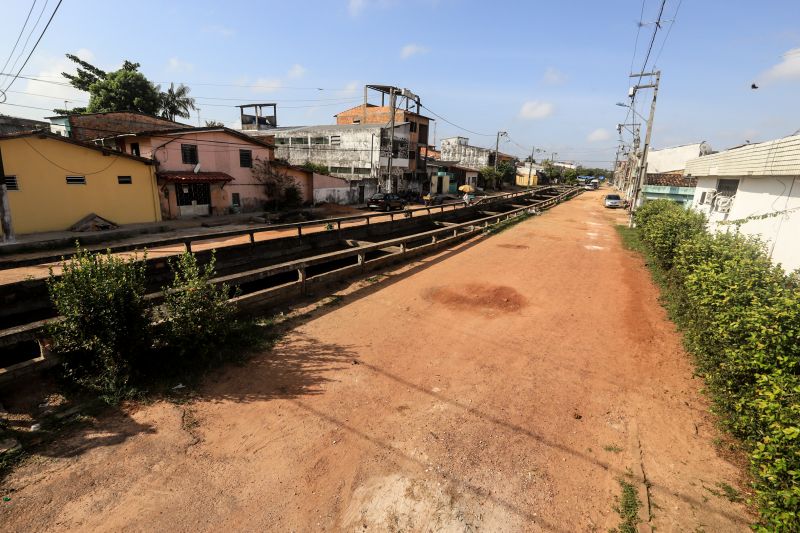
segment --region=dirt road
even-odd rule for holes
[[[717,434],[678,336],[657,302],[657,294],[641,261],[623,249],[613,226],[622,214],[603,211],[599,193],[589,193],[495,236],[465,244],[396,271],[381,281],[354,285],[337,305],[324,306],[305,319],[270,352],[218,374],[188,405],[159,402],[103,417],[89,430],[78,431],[53,450],[22,465],[3,485],[12,501],[0,505],[0,520],[8,531],[50,530],[451,531],[606,531],[620,523],[614,509],[623,477],[635,486],[643,503],[641,531],[746,531],[750,518],[742,504],[727,500],[721,486],[740,486],[739,471],[719,454],[711,442]]]

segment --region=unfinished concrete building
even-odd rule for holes
[[[421,191],[428,180],[424,153],[428,147],[431,118],[420,114],[421,104],[420,98],[408,89],[385,85],[365,85],[364,90],[364,103],[336,114],[337,125],[380,125],[387,128],[392,122],[392,109],[394,108],[394,124],[407,123],[409,128],[408,147],[408,164],[400,176],[392,173],[395,178],[392,184],[392,190],[403,190],[407,189]],[[380,97],[380,104],[368,101],[371,96],[375,100]]]
[[[296,166],[311,163],[327,167],[329,175],[346,179],[350,186],[350,203],[362,203],[371,195],[383,188],[388,176],[388,158],[391,134],[388,127],[370,124],[350,124],[283,127],[273,127],[266,129],[243,129],[242,132],[273,144],[275,148],[275,158]],[[399,123],[395,125],[392,164],[392,174],[396,180],[405,174],[409,167],[409,123]]]
[[[495,150],[476,146],[469,145],[469,137],[456,137],[446,138],[441,140],[440,151],[442,160],[451,161],[456,161],[459,165],[473,169],[478,171],[485,167],[490,167],[494,166],[495,160]],[[504,161],[514,162],[516,159],[514,156],[500,152],[498,163]]]

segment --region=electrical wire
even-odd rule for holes
[[[59,0],[49,19],[25,60],[20,68],[17,73],[11,81],[5,88],[6,91],[9,90],[21,72],[27,64],[50,25],[61,4],[63,0]]]
[[[114,159],[107,166],[100,170],[91,172],[85,172],[75,171],[62,166],[55,162],[50,159],[35,148],[35,146],[28,142],[28,140],[24,137],[21,139],[35,152],[44,159],[53,165],[72,174],[83,176],[86,176],[101,173],[109,169],[112,165],[116,163],[120,156],[110,154]]]
[[[428,111],[436,117],[449,124],[459,129],[472,134],[480,136],[493,137],[497,134],[495,133],[490,134],[480,133],[476,132],[463,127],[456,124],[450,121],[442,116],[438,114],[428,107],[420,103],[420,106]]]
[[[653,62],[654,67],[657,64],[666,43],[670,35],[672,28],[674,25],[683,0],[679,0],[678,4],[674,13],[668,29],[664,39],[658,52]]]
[[[23,55],[30,39],[35,31],[43,15],[49,1],[50,0],[46,0],[34,24],[31,28],[21,50],[16,58],[12,64],[9,70],[13,71],[22,55]],[[9,76],[13,76],[11,73]],[[6,86],[6,91],[8,88]]]
[[[28,13],[24,23],[12,48],[9,55],[0,71],[1,72],[5,71],[12,57],[23,34],[31,15],[34,8],[38,0],[33,0],[31,7]]]

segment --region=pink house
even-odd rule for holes
[[[185,128],[142,132],[118,136],[116,142],[119,149],[125,152],[156,160],[162,217],[166,219],[199,215],[214,215],[263,210],[268,200],[264,185],[254,178],[251,171],[255,160],[275,161],[272,145],[230,129],[222,127]],[[295,178],[304,202],[313,202],[313,173],[294,167],[281,168]]]

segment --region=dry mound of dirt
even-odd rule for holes
[[[471,283],[467,284],[439,287],[433,288],[427,296],[432,301],[453,309],[476,310],[489,310],[509,313],[518,311],[527,305],[526,298],[513,288],[508,286],[485,284]]]

